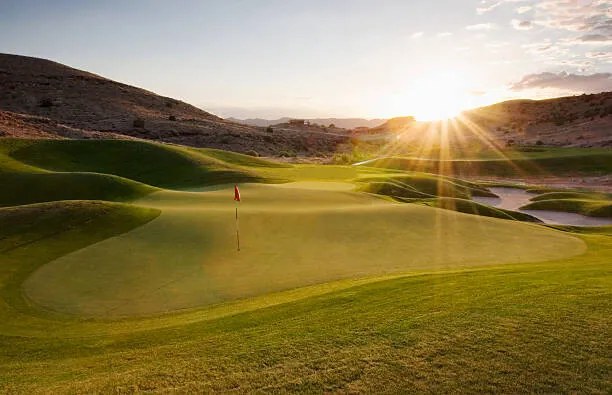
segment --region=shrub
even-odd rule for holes
[[[245,154],[251,156],[255,157],[259,157],[260,156],[258,152],[254,150],[250,150],[246,152],[245,153]]]
[[[49,98],[44,98],[40,100],[39,105],[39,106],[44,108],[48,108],[53,106],[53,103],[51,99]]]
[[[541,140],[537,140],[536,143],[536,145],[540,146],[543,145],[543,141]]]
[[[141,118],[136,118],[138,119],[134,119],[133,123],[133,127],[138,128],[144,128],[145,124],[145,120]]]
[[[271,126],[269,126],[266,128],[266,132],[271,133],[273,133],[274,130],[273,129]]]
[[[175,121],[177,120],[176,116],[172,115],[171,115],[167,118],[171,121]]]

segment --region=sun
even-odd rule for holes
[[[397,114],[413,115],[418,121],[432,121],[453,118],[471,107],[473,98],[469,88],[469,80],[465,74],[454,70],[447,70],[428,73],[416,76],[406,83],[403,91],[390,98],[385,111],[393,111]]]

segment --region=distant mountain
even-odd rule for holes
[[[387,121],[387,119],[374,119],[352,118],[306,118],[304,119],[320,125],[328,126],[332,123],[335,127],[347,129],[353,129],[359,127],[365,127],[372,128],[380,125]],[[258,118],[244,119],[240,119],[229,117],[227,120],[247,125],[263,127],[286,123],[291,119],[296,119],[294,118],[285,117],[273,120]]]
[[[260,154],[275,155],[284,152],[302,154],[335,152],[339,144],[345,143],[347,139],[336,135],[320,134],[313,137],[308,132],[279,130],[269,134],[265,129],[233,122],[223,119],[184,102],[76,69],[48,60],[16,55],[0,54],[0,136],[39,138],[139,138],[202,147],[211,147],[243,152],[255,151]]]

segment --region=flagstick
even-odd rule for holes
[[[236,206],[236,212],[235,210],[236,215],[235,217],[236,223],[236,227],[237,245],[237,251],[240,251],[240,246],[239,231],[238,212],[238,206]]]

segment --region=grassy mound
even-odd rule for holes
[[[408,173],[391,175],[383,174],[371,176],[362,176],[356,180],[361,184],[360,191],[395,197],[414,198],[421,198],[437,196],[442,197],[452,197],[468,199],[472,196],[496,196],[485,188],[476,184],[459,179],[422,173]]]
[[[434,207],[461,212],[464,213],[497,218],[522,221],[531,222],[541,222],[540,220],[530,215],[524,213],[493,207],[475,202],[476,201],[471,200],[452,198],[434,198],[432,199],[424,199],[416,201],[419,203]]]
[[[542,210],[561,211],[577,213],[594,217],[612,217],[612,201],[608,200],[575,199],[549,199],[547,200],[539,200],[521,207],[521,209],[528,210]]]
[[[577,192],[559,191],[557,192],[550,192],[544,193],[532,198],[531,201],[551,200],[564,199],[596,200],[602,201],[603,200],[612,200],[612,194],[601,193],[591,192]]]
[[[185,188],[225,183],[255,181],[261,180],[255,173],[217,158],[223,156],[218,152],[208,156],[202,151],[176,146],[165,145],[141,141],[111,140],[36,140],[22,143],[20,147],[9,152],[11,157],[29,165],[52,171],[67,172],[91,172],[115,175],[158,187],[169,188]],[[225,159],[239,161],[238,165],[248,164],[261,166],[263,161],[254,158],[247,162],[244,156],[236,154],[226,154]]]
[[[271,161],[260,158],[229,151],[207,148],[203,148],[199,149],[193,149],[207,156],[229,163],[242,166],[251,167],[278,168],[285,168],[290,166],[286,164]]]
[[[23,299],[21,287],[24,280],[41,265],[66,254],[113,236],[123,233],[152,220],[160,214],[161,210],[124,204],[96,201],[61,201],[13,207],[0,208],[0,291],[5,303],[0,306],[0,315],[7,319],[12,314],[6,302],[14,308],[23,309],[27,304]]]
[[[88,173],[59,173],[45,172],[27,173],[23,172],[13,173],[0,173],[0,183],[2,187],[0,191],[0,206],[10,206],[43,202],[65,200],[93,200],[128,201],[140,198],[156,190],[154,187],[116,176],[104,174]]]

